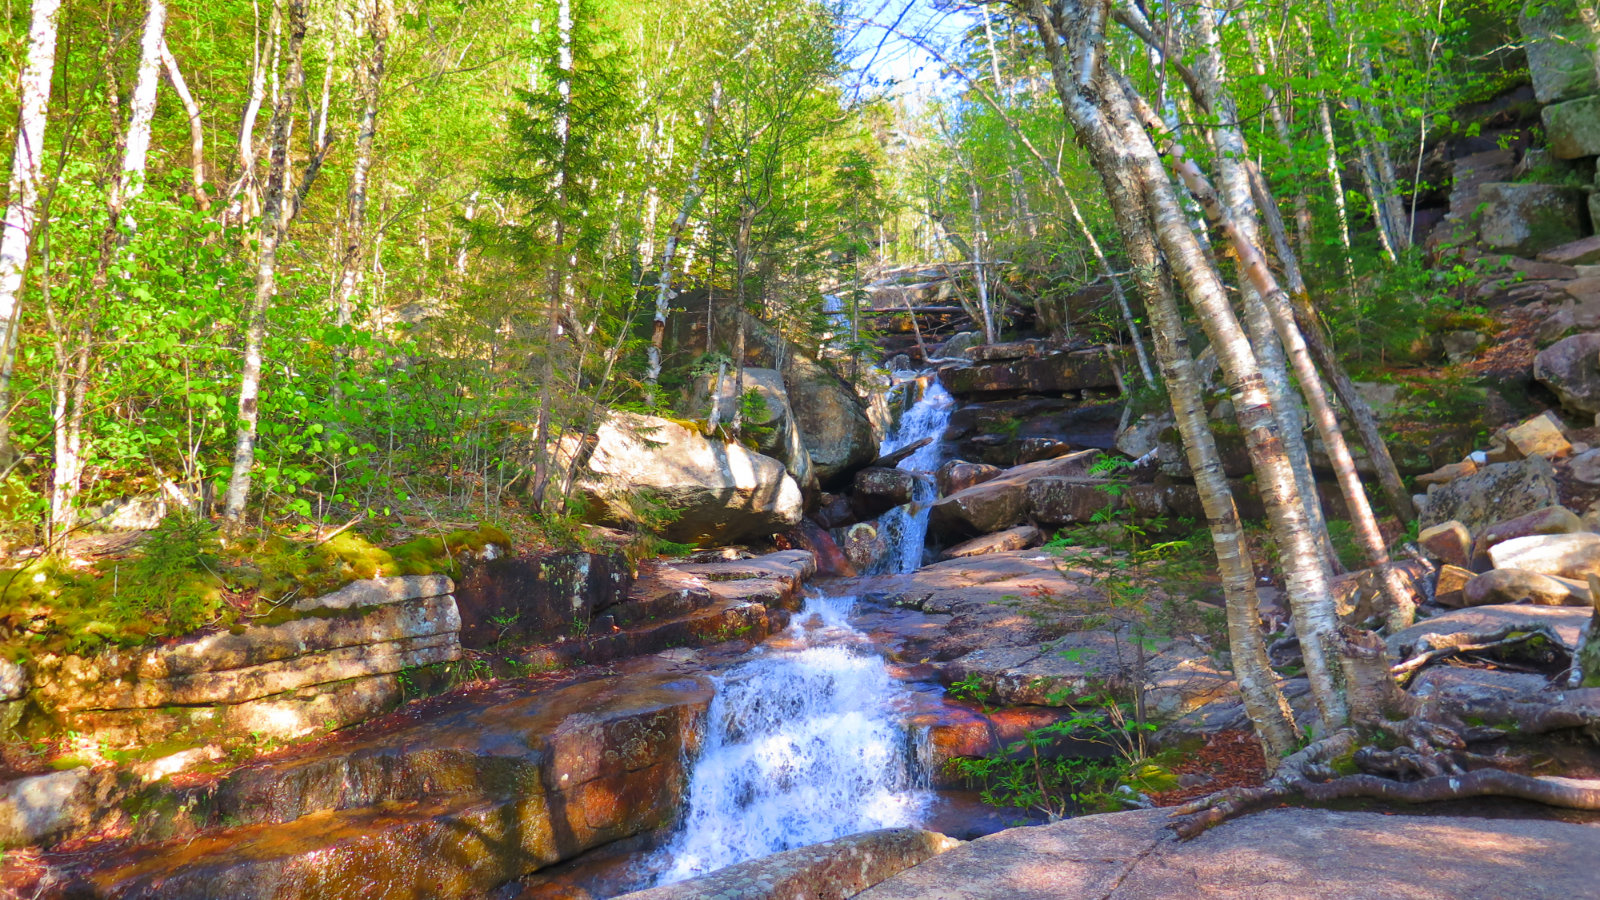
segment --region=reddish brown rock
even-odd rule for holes
[[[978,556],[993,553],[1022,550],[1037,546],[1043,542],[1043,536],[1039,529],[1028,525],[1024,525],[972,539],[945,550],[941,556],[943,560]]]
[[[1418,538],[1419,544],[1434,557],[1447,564],[1464,568],[1470,568],[1473,544],[1471,536],[1466,527],[1459,521],[1451,520],[1422,530]]]
[[[974,463],[961,460],[950,460],[940,466],[935,476],[940,497],[948,496],[992,479],[1000,475],[1004,470],[997,466],[981,463]]]
[[[1474,572],[1456,565],[1446,564],[1441,567],[1436,580],[1434,602],[1441,606],[1456,608],[1464,607],[1464,589],[1469,581],[1474,578]]]

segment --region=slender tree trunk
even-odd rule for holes
[[[65,535],[76,523],[76,509],[85,461],[84,438],[85,409],[98,320],[112,269],[126,241],[125,228],[131,231],[137,224],[126,214],[127,204],[143,192],[158,87],[167,15],[165,0],[150,0],[141,34],[139,63],[130,105],[129,126],[121,138],[121,165],[109,188],[107,220],[101,239],[99,255],[71,356],[71,379],[64,419],[56,418],[55,462],[51,496],[51,535]]]
[[[380,93],[386,64],[389,23],[392,13],[390,0],[370,0],[365,9],[367,33],[372,45],[366,59],[357,64],[357,78],[362,101],[361,119],[358,128],[347,205],[344,247],[336,301],[337,324],[342,327],[351,324],[353,305],[363,269],[362,249],[366,230],[368,182],[377,127]]]
[[[255,125],[265,96],[268,52],[275,58],[280,29],[281,15],[280,0],[272,0],[267,49],[263,49],[259,24],[259,5],[253,0],[256,24],[255,49],[249,94],[241,119],[238,140],[239,174],[229,189],[223,215],[239,224],[254,219],[261,212],[261,200],[256,179],[256,158],[254,144]]]
[[[1317,109],[1324,145],[1324,161],[1343,254],[1342,259],[1346,277],[1352,291],[1356,288],[1353,254],[1343,182],[1340,169],[1337,146],[1329,102],[1325,92],[1319,91],[1317,97]],[[1313,77],[1319,77],[1315,51],[1309,32],[1302,21],[1301,26],[1308,62]]]
[[[206,176],[204,149],[204,129],[201,111],[189,88],[176,59],[164,40],[161,49],[161,59],[168,79],[185,110],[190,129],[192,194],[201,211],[209,210],[210,200],[205,188]]]
[[[1282,440],[1253,351],[1233,312],[1224,287],[1190,227],[1155,148],[1139,123],[1120,86],[1108,76],[1098,52],[1104,39],[1104,7],[1071,5],[1064,20],[1072,27],[1070,63],[1061,45],[1055,22],[1041,0],[1028,0],[1028,10],[1051,62],[1053,78],[1066,115],[1108,182],[1114,173],[1125,172],[1140,181],[1157,240],[1180,285],[1196,309],[1221,362],[1282,559],[1286,586],[1303,650],[1307,675],[1323,722],[1332,728],[1346,721],[1349,712],[1339,687],[1330,653],[1338,622],[1329,587],[1329,572],[1315,536],[1310,532],[1292,468],[1283,451]]]
[[[1253,164],[1249,164],[1256,198],[1284,269],[1290,301],[1296,322],[1320,369],[1332,384],[1335,394],[1354,424],[1377,474],[1390,510],[1404,523],[1416,521],[1417,512],[1384,440],[1378,420],[1354,384],[1324,333],[1314,309],[1293,248],[1289,244],[1286,231],[1274,197],[1260,172]]]
[[[304,87],[303,46],[307,24],[307,0],[289,0],[288,78],[273,111],[269,169],[258,236],[258,256],[253,299],[247,320],[245,350],[238,405],[239,422],[223,516],[234,528],[242,525],[250,491],[259,421],[260,386],[267,330],[267,314],[276,291],[277,252],[286,230],[288,173],[294,111]],[[274,19],[280,14],[275,0]]]
[[[20,80],[17,129],[13,150],[8,192],[9,200],[0,229],[0,329],[0,352],[5,353],[0,366],[0,466],[9,465],[15,454],[11,436],[10,418],[12,402],[11,378],[21,324],[20,298],[38,215],[39,191],[45,130],[55,61],[60,0],[33,0],[27,54]]]
[[[570,0],[560,0],[558,7],[558,103],[554,118],[554,126],[559,146],[557,163],[553,177],[555,216],[553,231],[553,262],[550,272],[543,379],[540,398],[540,411],[536,439],[538,443],[531,501],[535,511],[543,511],[550,478],[556,371],[555,361],[561,334],[560,319],[567,281],[566,211],[567,150],[570,138],[571,94],[574,69],[572,41],[573,27]]]
[[[995,318],[992,310],[988,287],[987,273],[983,256],[984,237],[981,210],[981,195],[977,179],[976,165],[974,164],[970,180],[969,202],[973,223],[972,258],[975,285],[978,296],[984,331],[984,343],[991,344],[996,342]]]
[[[700,147],[690,172],[684,200],[670,228],[664,248],[661,268],[658,281],[646,375],[647,388],[651,393],[659,380],[670,299],[674,256],[692,214],[705,192],[702,175],[705,162],[709,159],[722,95],[722,83],[718,81],[713,84],[711,97],[708,102]]]
[[[1263,93],[1270,119],[1282,149],[1291,155],[1296,145],[1290,131],[1281,95],[1268,77],[1266,63],[1269,58],[1276,69],[1276,53],[1269,33],[1267,40],[1269,57],[1263,57],[1256,27],[1244,28],[1250,48],[1256,74],[1261,81]],[[1294,189],[1294,205],[1297,242],[1301,253],[1309,252],[1312,245],[1312,215],[1304,186],[1297,178]]]

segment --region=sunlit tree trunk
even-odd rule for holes
[[[718,81],[712,85],[712,93],[707,105],[700,146],[690,172],[684,199],[670,227],[663,251],[655,301],[651,344],[648,350],[646,381],[651,391],[658,382],[661,371],[663,349],[671,296],[674,256],[694,210],[698,205],[706,190],[702,177],[705,164],[710,158],[722,93],[722,83]]]
[[[344,228],[345,237],[336,302],[337,325],[344,326],[351,324],[353,306],[363,269],[362,251],[367,223],[368,184],[378,120],[380,92],[386,65],[390,20],[393,14],[390,0],[370,0],[362,5],[371,47],[365,58],[357,64],[357,80],[363,108],[357,132]]]
[[[190,130],[192,195],[201,211],[209,209],[210,199],[205,189],[206,173],[204,150],[204,130],[201,109],[190,91],[177,60],[164,40],[160,51],[162,63],[168,79],[186,114]]]
[[[1332,726],[1344,723],[1349,713],[1335,673],[1330,641],[1339,625],[1329,586],[1330,574],[1316,535],[1312,534],[1254,353],[1233,312],[1225,288],[1190,227],[1160,159],[1120,86],[1108,75],[1098,52],[1104,37],[1104,7],[1072,7],[1062,12],[1062,21],[1070,25],[1070,61],[1062,46],[1054,17],[1041,0],[1029,0],[1027,8],[1051,62],[1053,78],[1066,115],[1109,182],[1109,170],[1135,176],[1144,188],[1144,209],[1130,214],[1148,213],[1161,251],[1188,299],[1193,304],[1221,362],[1283,564],[1286,586],[1315,702],[1325,724]]]
[[[263,199],[263,209],[258,232],[258,255],[253,297],[247,320],[244,358],[237,409],[239,420],[223,516],[236,527],[243,522],[250,491],[259,421],[260,385],[267,330],[267,314],[276,291],[277,255],[285,230],[288,203],[287,184],[294,112],[304,88],[303,47],[307,24],[307,0],[289,0],[288,75],[272,114],[268,176]],[[280,14],[275,2],[274,19]]]
[[[1260,81],[1270,120],[1283,150],[1291,155],[1297,147],[1291,133],[1280,93],[1269,77],[1267,67],[1268,58],[1276,68],[1276,53],[1270,34],[1266,37],[1269,56],[1264,57],[1261,51],[1261,43],[1257,36],[1257,28],[1252,24],[1243,29],[1249,43],[1255,71]],[[1294,206],[1297,242],[1300,252],[1308,253],[1312,245],[1312,216],[1304,185],[1296,182],[1294,192]]]
[[[110,273],[126,239],[124,229],[131,231],[136,223],[126,215],[127,204],[143,192],[158,88],[167,12],[164,0],[150,0],[141,34],[138,69],[130,104],[129,124],[121,139],[120,169],[109,185],[106,226],[101,237],[98,259],[68,365],[58,365],[57,378],[68,377],[71,386],[64,392],[59,385],[55,392],[58,398],[64,395],[69,399],[55,422],[55,460],[51,497],[51,531],[53,539],[66,534],[76,523],[76,510],[84,465],[84,428],[89,378],[100,309],[109,286]]]
[[[555,215],[553,225],[553,259],[549,274],[547,309],[546,340],[537,431],[537,452],[530,502],[536,511],[543,510],[550,479],[557,353],[561,335],[561,313],[567,287],[566,205],[567,155],[571,126],[571,98],[574,69],[572,40],[573,26],[570,0],[560,0],[558,7],[558,42],[557,103],[554,118],[554,127],[559,147],[553,177]]]
[[[27,54],[19,84],[19,104],[8,191],[9,200],[0,230],[0,339],[0,421],[0,466],[8,465],[15,454],[11,439],[12,375],[21,322],[20,298],[37,221],[43,146],[55,60],[60,0],[33,0]]]

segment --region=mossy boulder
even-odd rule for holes
[[[1581,189],[1542,184],[1495,182],[1480,186],[1479,197],[1481,212],[1479,223],[1480,240],[1489,249],[1531,258],[1541,251],[1568,243],[1586,235],[1586,196]]]

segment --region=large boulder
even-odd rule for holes
[[[1053,476],[1083,476],[1101,452],[1088,450],[1053,459],[1017,466],[994,478],[947,496],[934,503],[929,514],[929,533],[943,539],[962,539],[994,532],[1020,524],[1028,513],[1028,485],[1036,479]]]
[[[1574,411],[1591,414],[1600,413],[1600,333],[1589,333],[1571,336],[1557,342],[1539,353],[1534,360],[1534,377],[1557,395],[1564,407]]]
[[[816,479],[811,459],[793,412],[782,375],[773,368],[746,367],[743,372],[743,388],[746,395],[761,398],[759,403],[746,405],[743,435],[754,439],[754,450],[784,462],[786,470],[802,488],[812,486]],[[737,379],[731,374],[717,382],[716,401],[726,422],[735,408]],[[709,417],[716,375],[703,375],[695,383],[694,409]]]
[[[1474,535],[1480,534],[1491,525],[1559,503],[1554,467],[1543,457],[1535,456],[1516,461],[1486,465],[1474,474],[1456,479],[1447,484],[1430,486],[1420,513],[1420,524],[1423,529],[1453,520],[1459,521]]]
[[[1101,479],[1056,476],[1033,479],[1027,486],[1028,509],[1034,521],[1048,525],[1082,524],[1092,522],[1096,513],[1116,507],[1118,498],[1109,490],[1109,483]]]
[[[949,392],[959,397],[1020,393],[1058,394],[1087,389],[1118,390],[1119,384],[1113,360],[1104,349],[1060,353],[1042,357],[942,369],[939,380]]]
[[[614,413],[597,429],[597,444],[588,464],[589,476],[581,486],[590,501],[590,513],[605,522],[637,522],[643,506],[663,507],[677,517],[661,529],[664,536],[673,541],[701,543],[728,543],[747,536],[771,534],[799,524],[803,509],[801,489],[780,461],[738,445],[711,438],[674,421],[636,414]]]
[[[1587,96],[1545,107],[1541,114],[1552,153],[1559,159],[1575,159],[1600,155],[1600,96]]]
[[[865,519],[874,518],[895,507],[911,502],[915,488],[916,476],[912,472],[900,469],[875,467],[861,470],[855,474],[852,506],[858,517]]]
[[[1542,251],[1586,236],[1584,206],[1587,197],[1580,189],[1533,183],[1496,182],[1480,186],[1479,199],[1483,210],[1479,223],[1481,241],[1490,249],[1531,257]]]
[[[1541,104],[1554,104],[1600,91],[1600,86],[1592,59],[1587,50],[1590,39],[1583,24],[1577,18],[1573,4],[1552,0],[1529,0],[1517,18],[1537,99]]]
[[[1488,556],[1496,569],[1514,569],[1581,580],[1590,574],[1600,575],[1600,534],[1588,532],[1537,534],[1505,540],[1488,549]]]

